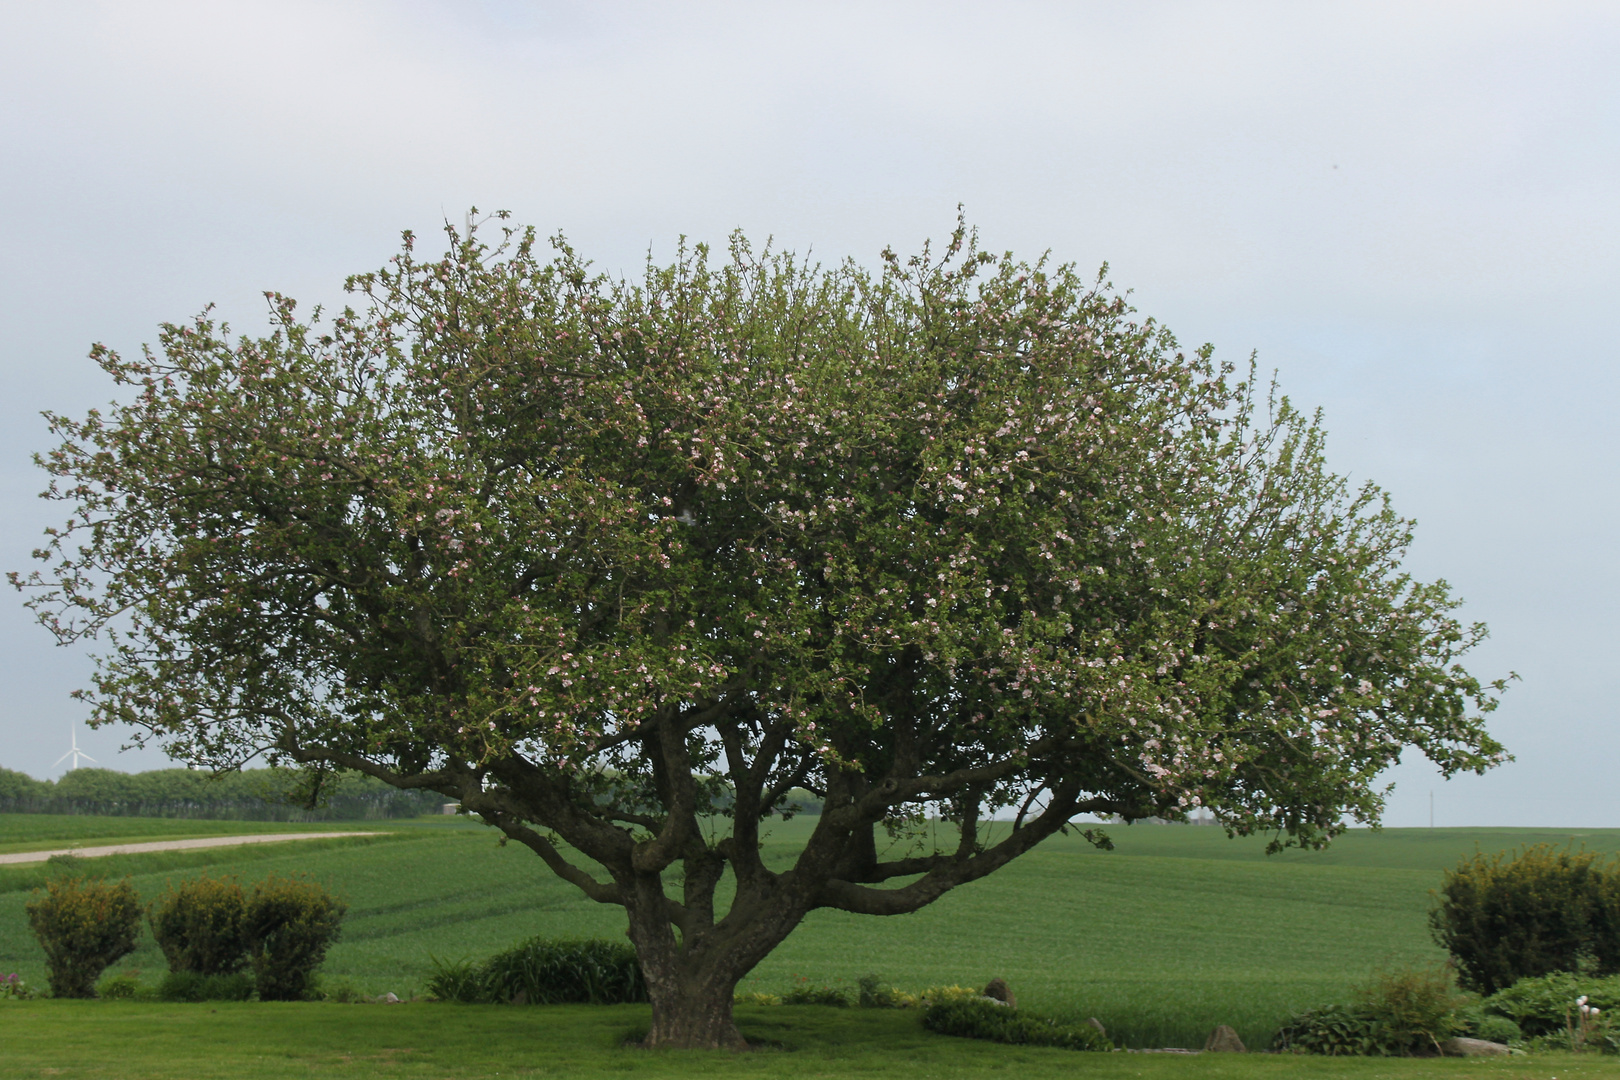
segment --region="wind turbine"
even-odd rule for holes
[[[95,759],[78,748],[76,738],[77,725],[75,724],[71,727],[72,735],[71,749],[61,757],[53,764],[53,768],[72,758],[72,763],[69,767],[69,772],[79,767],[79,759],[82,758],[91,763],[97,763]]]

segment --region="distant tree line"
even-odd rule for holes
[[[21,772],[0,768],[0,812],[280,821],[370,820],[413,816],[440,811],[444,796],[430,792],[401,790],[361,774],[345,772],[312,773],[283,768],[259,768],[219,774],[179,767],[131,773],[99,768],[75,768],[56,781],[38,780]]]
[[[276,821],[368,820],[407,817],[440,812],[446,799],[435,792],[402,790],[360,773],[341,771],[316,772],[272,767],[217,774],[179,767],[131,773],[99,768],[75,768],[56,781],[38,780],[21,772],[0,768],[0,813],[37,813]],[[812,815],[821,813],[821,800],[809,791],[797,788],[789,792],[783,809]],[[724,813],[734,801],[729,786],[720,781],[710,794],[712,807]]]

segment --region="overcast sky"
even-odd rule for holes
[[[604,270],[636,272],[648,250],[667,256],[679,234],[718,242],[735,226],[829,260],[912,248],[951,229],[959,201],[989,248],[1097,266],[1106,260],[1140,311],[1240,362],[1253,350],[1297,403],[1324,408],[1335,469],[1383,485],[1419,526],[1410,569],[1449,581],[1494,635],[1471,663],[1481,676],[1522,675],[1491,723],[1519,760],[1486,777],[1441,783],[1420,763],[1395,770],[1389,824],[1435,823],[1620,826],[1615,688],[1620,631],[1615,462],[1620,263],[1620,9],[1613,4],[859,3],[140,3],[57,3],[0,2],[0,570],[21,569],[52,513],[28,455],[48,444],[40,409],[83,412],[112,393],[85,353],[95,340],[129,352],[210,301],[240,329],[262,326],[265,288],[313,302],[338,300],[343,276],[382,264],[406,227],[426,234],[474,204],[568,236]],[[47,777],[84,710],[67,696],[89,670],[83,653],[55,647],[11,595],[0,603],[0,765]],[[162,757],[119,752],[123,733],[80,729],[80,746],[111,768],[161,767]]]

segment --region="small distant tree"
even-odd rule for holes
[[[269,335],[237,337],[210,315],[162,329],[157,348],[130,360],[99,344],[91,354],[129,395],[101,413],[49,417],[62,445],[39,458],[71,515],[39,552],[44,569],[15,581],[59,639],[102,641],[90,698],[97,723],[133,723],[185,760],[227,769],[252,756],[360,772],[459,801],[595,900],[624,907],[653,1002],[652,1046],[738,1046],[730,1004],[735,984],[817,907],[881,916],[910,912],[1005,865],[1082,814],[1175,818],[1208,806],[1236,833],[1275,832],[1277,843],[1319,844],[1383,806],[1374,778],[1412,745],[1449,774],[1504,760],[1482,723],[1496,698],[1457,662],[1485,631],[1457,623],[1448,589],[1401,572],[1410,529],[1373,486],[1353,491],[1325,468],[1321,427],[1202,349],[1194,352],[1073,268],[991,257],[960,227],[943,251],[824,270],[736,239],[717,266],[701,246],[633,282],[597,277],[561,239],[544,259],[531,232],[505,229],[493,247],[469,230],[440,259],[419,260],[412,236],[387,268],[349,280],[361,306],[301,322],[292,301],[272,294]],[[825,803],[804,850],[781,871],[760,859],[760,827],[799,786]],[[956,824],[948,844],[917,828],[930,815]],[[887,827],[915,845],[882,855],[874,834]],[[722,910],[716,888],[730,874],[735,898]]]

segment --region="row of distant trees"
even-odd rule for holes
[[[282,821],[362,820],[406,817],[439,811],[446,799],[437,793],[401,790],[359,773],[337,772],[318,775],[281,768],[259,768],[219,774],[179,767],[131,773],[99,768],[75,768],[56,781],[36,779],[21,772],[0,768],[0,812],[74,814]]]

